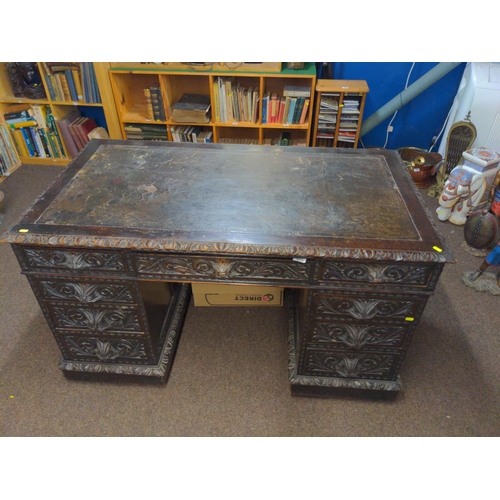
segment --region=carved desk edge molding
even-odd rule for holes
[[[301,246],[252,244],[238,243],[206,242],[202,241],[180,242],[176,240],[114,237],[83,236],[31,234],[6,234],[0,238],[0,243],[66,247],[78,247],[110,249],[123,249],[147,251],[166,251],[192,253],[239,254],[250,256],[276,256],[309,258],[318,257],[349,259],[378,260],[443,263],[455,261],[447,248],[442,248],[442,252],[434,251],[389,250],[375,249],[338,248],[323,246]]]

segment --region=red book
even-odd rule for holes
[[[277,94],[275,93],[273,93],[271,97],[271,118],[270,123],[274,123],[276,122],[277,114],[277,102],[278,104]]]
[[[88,134],[89,132],[97,127],[97,125],[94,119],[92,118],[85,118],[85,120],[81,121],[76,127],[83,144],[87,144],[90,140],[89,141]]]
[[[278,123],[282,123],[284,114],[286,98],[284,97],[282,97],[280,101],[279,113],[278,116],[277,121]]]
[[[68,129],[79,152],[83,148],[84,144],[83,144],[79,135],[75,127],[82,121],[86,118],[84,117],[79,117],[71,123],[68,127]]]
[[[305,123],[306,118],[307,116],[309,105],[309,99],[306,99],[304,103],[302,113],[299,122],[301,124]]]

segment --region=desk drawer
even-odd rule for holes
[[[145,338],[124,338],[123,334],[121,337],[108,336],[103,336],[83,335],[77,332],[66,332],[65,334],[57,333],[56,338],[62,353],[65,360],[108,363],[132,364],[137,365],[155,363],[155,358],[151,355],[149,347]]]
[[[382,323],[387,325],[413,323],[418,321],[428,299],[427,295],[404,294],[348,292],[342,293],[315,291],[312,298],[312,315],[316,317],[328,318],[329,321],[355,322],[365,324]]]
[[[57,330],[69,330],[95,334],[100,334],[105,333],[109,334],[114,333],[138,334],[143,335],[145,331],[145,326],[141,321],[137,308],[115,306],[79,305],[46,303],[45,306]]]
[[[375,350],[401,350],[412,327],[411,323],[396,325],[370,324],[339,322],[317,319],[310,327],[306,341],[309,346],[314,345],[318,347],[330,349]]]
[[[306,352],[303,368],[300,371],[300,375],[327,377],[334,377],[379,380],[392,380],[396,377],[403,355],[399,353],[363,352],[324,350],[318,350],[310,348]]]
[[[20,246],[21,263],[23,270],[39,272],[73,272],[78,271],[87,272],[122,273],[127,271],[127,266],[124,253],[120,252],[102,250],[80,249],[65,249],[46,247],[42,247]]]
[[[101,280],[89,279],[71,279],[48,277],[32,277],[32,282],[38,290],[43,300],[76,302],[81,304],[98,303],[103,303],[126,304],[130,305],[138,303],[134,287],[130,282],[122,281]]]
[[[442,269],[442,265],[422,263],[369,262],[351,261],[339,261],[326,259],[320,263],[317,276],[318,281],[327,283],[331,285],[340,284],[353,285],[365,285],[381,287],[396,286],[426,290],[433,290]]]
[[[305,284],[309,283],[313,273],[313,260],[304,263],[288,259],[279,259],[225,257],[172,255],[145,254],[133,254],[132,258],[138,274],[142,276],[153,277],[161,276],[175,281],[242,281],[250,283],[266,282],[270,284],[290,283]]]

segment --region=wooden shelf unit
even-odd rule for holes
[[[109,72],[123,139],[127,138],[125,126],[153,124],[165,127],[168,140],[173,141],[172,127],[187,125],[201,126],[204,131],[212,131],[212,142],[216,143],[221,142],[247,140],[254,144],[265,144],[268,139],[278,139],[283,132],[289,132],[292,140],[300,140],[303,145],[310,146],[311,136],[311,129],[316,81],[316,72],[315,63],[305,63],[303,70],[294,70],[284,69],[274,72],[233,71],[217,69],[172,69],[156,66],[152,68],[128,67],[112,67]],[[258,113],[256,122],[234,120],[222,122],[216,120],[214,86],[219,77],[224,78],[233,77],[236,84],[240,83],[245,88],[255,87],[259,92]],[[301,124],[271,123],[262,123],[262,97],[268,92],[283,96],[284,86],[305,86],[310,88],[309,105],[305,123]],[[186,93],[209,95],[211,104],[211,119],[209,123],[177,123],[172,118],[172,106]],[[152,120],[149,116],[144,89],[152,86],[160,86],[165,112],[166,121]]]
[[[312,145],[320,147],[334,147],[357,148],[366,98],[369,88],[365,80],[342,80],[318,79],[316,85],[316,103],[314,117],[314,128]],[[347,101],[352,101],[352,105]]]
[[[51,99],[42,63],[38,62],[37,66],[41,76],[46,96],[46,99],[31,99],[24,97],[16,97],[13,93],[10,79],[4,64],[0,63],[0,123],[5,125],[4,114],[8,105],[13,104],[45,105],[49,107],[56,121],[62,118],[74,107],[93,107],[102,108],[108,132],[111,139],[121,139],[121,130],[116,111],[108,71],[111,63],[103,62],[93,63],[102,103],[88,103],[77,101],[56,101]],[[45,158],[20,155],[20,164],[24,163],[46,165],[55,165],[66,166],[73,159],[66,150],[67,158]],[[12,144],[16,144],[9,129]]]

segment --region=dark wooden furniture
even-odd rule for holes
[[[294,394],[329,395],[337,390],[392,394],[401,390],[399,371],[420,316],[449,257],[398,154],[387,150],[331,150],[301,147],[231,146],[158,142],[92,141],[38,200],[24,218],[2,237],[11,243],[64,356],[59,366],[67,376],[119,376],[166,382],[189,302],[191,282],[248,283],[286,287],[289,312],[289,378]]]

